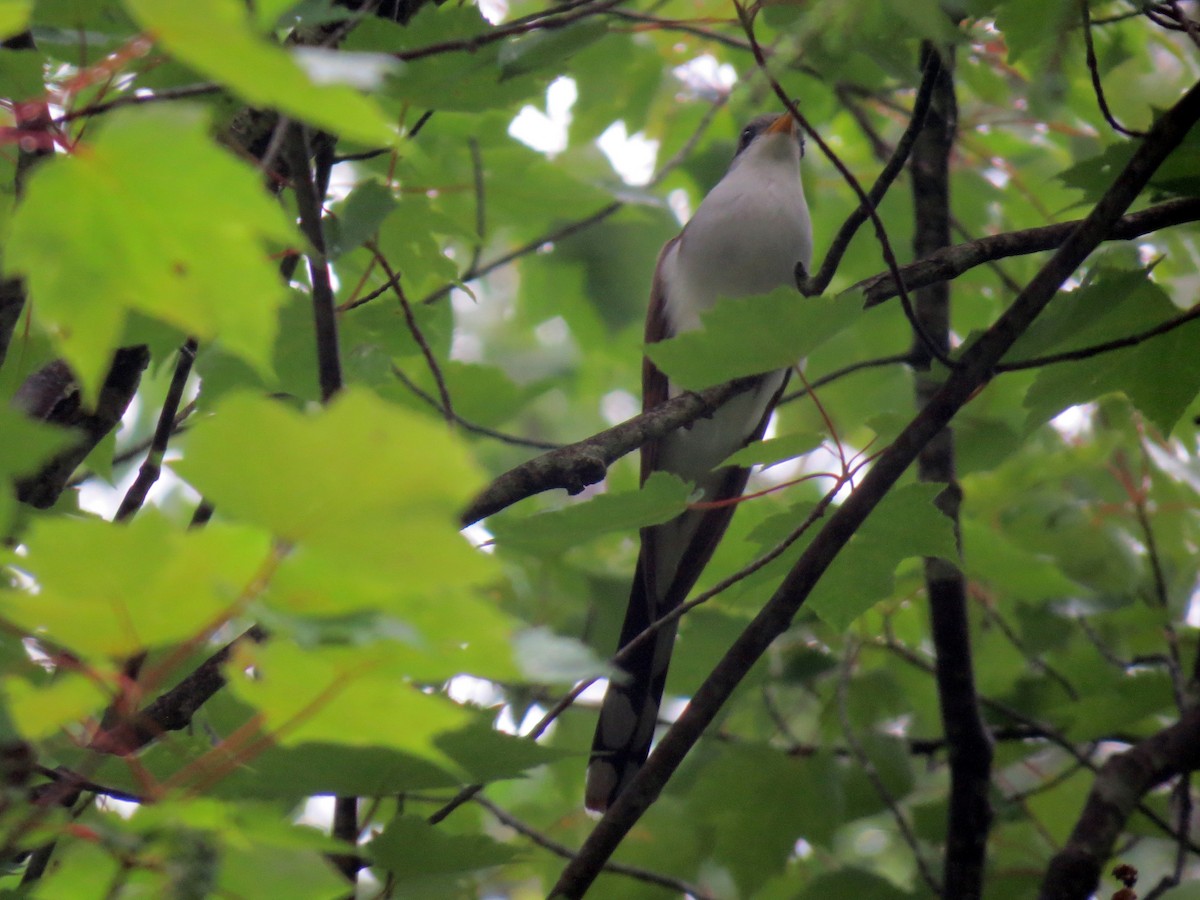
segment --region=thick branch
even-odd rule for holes
[[[832,560],[927,444],[992,376],[993,368],[1055,295],[1058,289],[1104,238],[1200,116],[1200,85],[1195,86],[1158,120],[1106,194],[991,328],[964,353],[959,364],[927,405],[876,460],[874,466],[814,538],[769,601],[737,639],[709,675],[675,724],[669,729],[644,766],[596,826],[574,860],[566,866],[554,890],[554,896],[582,897],[603,865],[655,798],[754,664],[777,637],[785,631]]]
[[[76,467],[120,421],[139,386],[141,376],[150,361],[149,349],[142,345],[117,350],[93,410],[81,408],[78,387],[68,367],[61,361],[56,361],[32,374],[22,385],[14,398],[14,404],[31,417],[82,432],[79,440],[47,462],[36,475],[17,484],[19,500],[39,508],[48,508],[56,502]]]
[[[1082,224],[1082,219],[991,236],[945,248],[900,269],[906,285],[914,289],[953,279],[974,267],[999,259],[1055,249],[1061,245],[1072,232]],[[1171,200],[1125,216],[1115,221],[1103,240],[1131,240],[1161,229],[1200,220],[1200,198],[1182,198]],[[883,272],[856,283],[847,292],[861,290],[865,298],[865,306],[869,308],[897,296],[891,273]]]
[[[1093,895],[1098,885],[1102,867],[1111,854],[1115,842],[1144,794],[1168,779],[1200,768],[1200,708],[1193,706],[1174,724],[1108,760],[1099,771],[1079,819],[1065,847],[1052,859],[1040,889],[1039,900],[1084,900]]]
[[[989,795],[992,746],[979,709],[972,659],[965,578],[956,561],[928,557],[923,566],[929,604],[939,706],[948,748],[950,791],[941,896],[949,900],[981,897],[991,814]],[[951,65],[945,64],[935,85],[933,104],[913,151],[911,166],[914,201],[914,252],[920,258],[949,245],[951,230],[950,189],[950,161],[956,129],[957,111]],[[937,502],[958,533],[961,490],[956,478],[954,437],[951,428],[944,428],[925,445],[918,457],[919,480],[944,485]],[[945,350],[949,349],[950,285],[945,281],[915,291],[917,317],[928,334]],[[928,368],[928,359],[917,367],[916,385],[918,404],[922,406],[940,389],[939,375]],[[921,342],[915,341],[913,356],[923,354]],[[922,52],[937,55],[932,46],[926,45]]]
[[[609,465],[641,445],[711,413],[728,399],[751,388],[756,379],[748,378],[713,387],[698,393],[685,393],[649,411],[581,441],[542,454],[501,475],[479,494],[461,516],[460,523],[464,527],[496,513],[520,500],[551,489],[563,488],[573,495],[604,478]]]

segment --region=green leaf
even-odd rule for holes
[[[875,873],[859,868],[846,868],[840,870],[824,873],[814,878],[798,896],[797,900],[822,900],[833,897],[854,897],[872,900],[913,900],[914,894],[902,890],[890,881]]]
[[[379,865],[401,880],[432,875],[448,875],[454,872],[468,872],[506,863],[517,855],[515,850],[483,835],[464,835],[450,834],[415,816],[397,816],[366,848],[367,854]]]
[[[27,28],[32,10],[32,0],[0,0],[0,39],[5,39],[22,32]]]
[[[262,531],[220,523],[198,531],[181,531],[150,508],[121,528],[97,519],[38,519],[27,539],[28,554],[17,563],[34,577],[37,588],[0,594],[0,616],[29,632],[45,632],[83,658],[126,657],[143,650],[205,635],[216,624],[242,610],[255,579],[270,557],[268,538]]]
[[[0,444],[0,475],[21,477],[34,474],[45,461],[74,441],[75,436],[71,431],[49,425],[29,418],[18,411],[7,407],[0,407],[0,432],[5,438]]]
[[[1026,395],[1025,404],[1029,411],[1027,426],[1031,428],[1046,421],[1067,408],[1119,390],[1160,429],[1168,435],[1200,390],[1200,360],[1190,351],[1200,339],[1200,320],[1193,320],[1177,328],[1133,346],[1043,368]],[[1098,281],[1093,292],[1117,308],[1110,315],[1114,332],[1119,336],[1147,329],[1179,315],[1181,311],[1168,299],[1162,290],[1140,274]],[[1086,328],[1096,344],[1105,341],[1104,332]],[[1066,343],[1077,345],[1084,341],[1072,340]]]
[[[454,770],[456,765],[433,742],[437,735],[464,726],[469,715],[442,697],[426,694],[405,680],[405,673],[395,665],[386,643],[360,647],[321,647],[306,650],[280,641],[252,647],[239,647],[235,665],[229,668],[230,685],[236,696],[262,713],[265,727],[277,742],[290,746],[308,742],[325,742],[398,749]]]
[[[38,168],[30,180],[25,199],[14,216],[6,261],[27,277],[36,315],[77,374],[88,396],[94,398],[130,313],[137,310],[205,340],[215,339],[258,369],[267,372],[276,325],[275,314],[286,293],[268,254],[267,241],[284,244],[297,238],[295,231],[260,185],[258,173],[212,143],[205,116],[196,108],[159,106],[116,111],[106,118],[94,141]]]
[[[1086,588],[1066,576],[1053,560],[1027,551],[1008,540],[1003,534],[971,519],[962,521],[964,556],[964,568],[969,575],[1003,591],[1006,595],[1027,600],[1046,600],[1075,596],[1086,592]]]
[[[337,215],[329,220],[326,235],[330,258],[334,259],[360,246],[378,232],[380,225],[396,207],[396,200],[390,188],[378,181],[368,180],[356,186],[339,209]]]
[[[704,776],[687,794],[688,819],[714,829],[717,842],[714,851],[716,858],[733,870],[742,896],[753,896],[766,877],[782,870],[801,836],[813,844],[829,844],[844,805],[840,766],[828,754],[819,753],[794,762],[774,748],[755,745],[732,745],[723,747],[720,755],[704,772]],[[807,797],[806,803],[794,803],[795,797]]]
[[[601,18],[589,18],[575,24],[553,31],[536,31],[518,37],[501,45],[498,57],[501,81],[524,74],[546,69],[554,69],[575,54],[607,34],[609,25]]]
[[[861,313],[854,305],[833,297],[805,298],[792,288],[780,288],[768,295],[720,301],[712,311],[702,316],[703,329],[647,345],[645,351],[658,367],[684,387],[697,390],[737,378],[792,366],[823,342],[851,324]]]
[[[820,447],[824,440],[824,435],[818,432],[804,431],[769,439],[755,442],[735,452],[724,461],[722,465],[746,466],[757,465],[769,466],[804,455]]]
[[[227,515],[262,525],[280,538],[326,556],[330,563],[365,567],[402,578],[405,592],[437,591],[480,583],[494,576],[493,562],[458,534],[456,516],[484,480],[462,441],[447,430],[445,424],[388,404],[363,390],[345,390],[326,408],[307,416],[261,396],[233,395],[221,403],[211,418],[198,424],[187,437],[185,458],[172,466]]]
[[[468,872],[503,864],[513,859],[517,851],[482,835],[457,835],[448,833],[414,816],[397,816],[364,848],[372,860],[401,880],[426,876]]]
[[[45,686],[35,686],[23,678],[11,677],[3,679],[1,690],[6,697],[9,714],[20,735],[28,740],[38,740],[52,735],[65,726],[79,723],[91,714],[100,710],[111,700],[95,680],[81,674],[67,673]]]
[[[684,511],[691,492],[691,485],[668,473],[654,472],[640,490],[600,494],[585,502],[523,518],[512,516],[497,517],[489,522],[489,528],[501,545],[542,553],[559,553],[577,544],[611,532],[635,532],[638,528],[668,521]]]
[[[917,556],[934,556],[953,560],[958,558],[952,521],[938,510],[933,502],[943,487],[935,484],[912,484],[894,489],[884,498],[835,559],[813,590],[806,605],[832,627],[843,630],[879,600],[891,594],[894,573],[901,560]]]
[[[271,45],[254,33],[244,4],[234,0],[124,0],[127,7],[140,24],[181,61],[232,90],[252,105],[270,108],[362,144],[391,146],[399,139],[399,132],[373,101],[349,87],[338,85],[316,85],[287,51]]]
[[[436,740],[437,746],[469,773],[474,782],[487,782],[518,777],[534,767],[575,755],[564,750],[542,745],[533,740],[513,736],[496,730],[489,721],[480,720],[460,730],[442,734]]]

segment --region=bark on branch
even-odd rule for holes
[[[731,397],[752,387],[756,379],[748,378],[713,387],[697,393],[685,393],[649,411],[581,441],[547,452],[512,469],[497,478],[475,498],[461,516],[460,523],[464,527],[496,513],[520,500],[559,487],[574,495],[604,478],[608,467],[619,458],[644,444],[709,414]]]
[[[1072,221],[991,236],[945,248],[899,269],[907,287],[914,289],[953,279],[977,266],[1000,259],[1056,249],[1084,220]],[[1171,200],[1122,217],[1114,223],[1102,240],[1131,240],[1162,229],[1200,220],[1200,198],[1182,198]],[[865,298],[865,306],[869,308],[896,296],[895,283],[890,273],[884,272],[855,283],[846,293],[861,289]]]
[[[1126,823],[1145,793],[1173,777],[1200,768],[1200,707],[1192,706],[1178,722],[1109,759],[1098,772],[1082,812],[1065,847],[1053,858],[1040,888],[1039,900],[1085,900],[1096,892],[1102,869]]]

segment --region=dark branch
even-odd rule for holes
[[[935,676],[941,717],[947,740],[950,777],[946,843],[942,878],[945,898],[982,897],[988,835],[992,818],[989,795],[993,747],[981,715],[974,676],[965,577],[957,560],[927,558],[923,563],[935,657]],[[914,199],[914,253],[921,258],[949,245],[951,237],[950,192],[950,164],[957,127],[957,107],[950,60],[938,69],[931,108],[914,147],[910,166]],[[918,454],[918,479],[944,486],[937,503],[959,535],[960,486],[957,481],[955,447],[952,429],[942,428]],[[944,352],[949,348],[950,312],[950,285],[944,282],[916,290],[916,315],[925,330]],[[924,407],[941,389],[940,376],[929,369],[928,358],[916,366],[917,406]],[[915,341],[912,353],[917,357],[925,351],[921,342]],[[926,43],[921,52],[935,57],[939,52]]]
[[[48,508],[56,502],[74,470],[120,421],[139,386],[142,373],[149,364],[150,352],[143,345],[118,350],[100,391],[95,407],[90,410],[82,408],[78,387],[70,370],[62,361],[53,362],[26,379],[12,402],[33,418],[81,432],[79,440],[53,458],[34,477],[18,482],[17,491],[20,500],[38,508]]]
[[[1083,220],[1074,220],[1068,222],[1000,234],[952,246],[901,268],[906,285],[914,289],[953,279],[975,267],[995,260],[1056,249],[1081,225]],[[1200,198],[1182,198],[1171,200],[1122,217],[1115,222],[1102,240],[1131,240],[1162,229],[1200,220]],[[860,281],[844,292],[862,291],[868,308],[896,296],[892,275],[885,272]]]
[[[284,139],[286,158],[299,213],[301,227],[310,245],[308,256],[317,351],[319,381],[323,403],[327,402],[342,388],[343,382],[337,334],[336,304],[331,279],[321,218],[323,197],[319,196],[316,182],[309,162],[311,155],[306,129],[300,124],[290,124]]]
[[[1108,760],[1097,774],[1084,808],[1066,845],[1052,860],[1041,885],[1039,900],[1087,900],[1097,888],[1102,867],[1110,855],[1116,840],[1144,794],[1173,777],[1196,770],[1200,765],[1200,708],[1192,707],[1174,724]]]
[[[732,396],[750,389],[756,383],[753,377],[710,388],[699,393],[685,393],[649,411],[579,442],[550,451],[524,463],[498,477],[475,498],[461,517],[460,524],[466,526],[494,514],[520,500],[551,489],[563,488],[573,495],[604,478],[609,465],[648,441],[657,438],[712,412]]]
[[[170,437],[175,431],[177,415],[185,387],[195,359],[198,346],[196,339],[188,338],[180,350],[174,374],[166,395],[148,453],[135,480],[126,493],[113,521],[122,521],[133,515],[143,504],[150,489],[160,476],[162,463]]]
[[[846,219],[835,236],[819,270],[801,285],[802,292],[810,296],[823,293],[834,276],[847,248],[858,230],[881,201],[892,184],[903,169],[927,115],[941,66],[937,56],[932,54],[927,61],[908,125],[885,165],[867,195],[867,203],[860,204]]]

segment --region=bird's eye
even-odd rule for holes
[[[751,126],[747,126],[741,133],[739,140],[739,149],[745,149],[755,136],[755,129]]]

